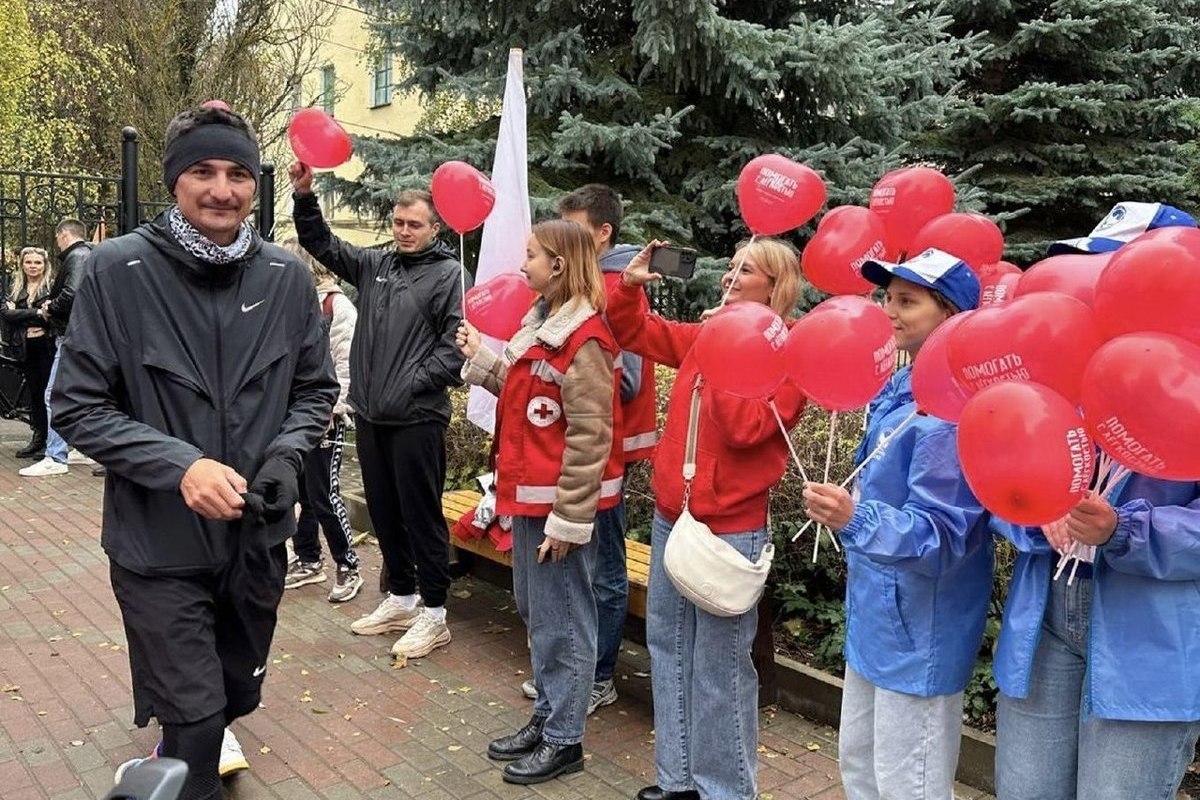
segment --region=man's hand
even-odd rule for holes
[[[478,330],[468,322],[464,320],[460,325],[456,333],[456,345],[467,360],[471,360],[478,352],[481,346],[481,338]]]
[[[855,511],[855,505],[848,491],[836,484],[808,482],[804,484],[803,496],[806,504],[806,513],[812,520],[835,531],[840,531],[848,525]]]
[[[663,276],[657,273],[652,273],[649,269],[650,258],[656,248],[669,244],[665,241],[655,240],[644,247],[628,264],[622,274],[622,282],[630,286],[640,286],[644,284],[661,280]]]
[[[288,174],[292,187],[294,193],[300,195],[313,194],[312,185],[314,174],[311,167],[299,161],[295,161],[288,167]]]
[[[180,490],[189,508],[207,519],[231,521],[241,518],[244,504],[241,494],[247,491],[247,480],[230,467],[214,459],[200,458],[187,469],[180,483]]]
[[[1081,543],[1094,546],[1104,545],[1112,536],[1118,524],[1118,517],[1114,508],[1105,500],[1093,494],[1088,494],[1067,516],[1067,527],[1072,538]]]
[[[1064,553],[1073,542],[1068,526],[1068,521],[1069,517],[1065,516],[1048,524],[1040,526],[1043,534],[1054,550],[1060,553]]]
[[[543,563],[547,554],[549,554],[552,562],[558,562],[565,558],[575,546],[574,544],[558,540],[547,536],[538,548],[538,563]]]

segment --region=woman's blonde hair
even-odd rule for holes
[[[315,285],[320,286],[325,284],[337,282],[337,276],[322,265],[309,253],[301,246],[297,237],[290,237],[279,244],[282,248],[295,255],[310,269]]]
[[[746,250],[746,256],[773,281],[770,298],[770,307],[785,320],[793,317],[803,286],[800,263],[800,253],[791,243],[772,237],[756,237],[753,241],[745,240],[736,245],[733,264],[737,263],[739,252]]]
[[[30,254],[36,254],[42,258],[44,266],[43,273],[39,285],[38,296],[43,297],[48,294],[53,284],[53,266],[48,253],[45,249],[34,246],[28,246],[21,249],[18,254],[17,265],[11,287],[9,299],[15,302],[22,292],[26,291],[28,280],[23,268],[24,258]],[[31,302],[36,298],[30,297]]]
[[[564,220],[549,220],[533,225],[532,233],[551,258],[562,258],[564,268],[552,282],[553,296],[547,298],[551,304],[564,304],[576,298],[585,298],[597,312],[605,310],[606,292],[595,250],[595,244],[589,232],[576,222]]]

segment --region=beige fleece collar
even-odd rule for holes
[[[543,303],[537,303],[522,320],[522,327],[509,343],[504,352],[505,361],[510,365],[514,363],[532,347],[539,343],[551,349],[558,349],[585,322],[597,313],[585,298],[577,298],[548,317],[543,317]]]

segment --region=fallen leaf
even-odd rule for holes
[[[47,716],[48,712],[44,711],[38,711],[36,716],[42,717]]]
[[[633,673],[635,677],[640,678],[649,678],[651,673],[638,671]]]
[[[326,714],[330,712],[325,709],[313,708],[311,713],[318,714]]]
[[[817,751],[821,749],[821,745],[817,743],[813,742],[808,742],[804,745],[807,751]]]
[[[451,752],[456,752],[462,749],[462,746],[458,745],[452,745],[448,747],[448,751]]]
[[[401,655],[395,657],[392,666],[393,669],[404,669],[407,665],[407,656]]]
[[[16,692],[20,690],[20,686],[15,684],[7,684],[3,686],[1,691],[5,693]]]
[[[455,598],[462,599],[467,599],[471,597],[472,593],[467,589],[461,589],[455,591],[451,593]]]
[[[271,747],[264,745],[258,749],[261,754],[269,754],[271,751]]]
[[[84,742],[83,740],[73,740],[69,743],[74,747],[78,747],[83,746]]]
[[[307,669],[303,669],[299,672],[301,676],[305,676],[309,675],[309,671]]]
[[[468,693],[472,691],[472,687],[468,686],[460,686],[457,691],[461,693]]]
[[[352,720],[352,715],[348,714],[344,714],[343,717],[344,720],[348,721]]]

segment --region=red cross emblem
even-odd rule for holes
[[[562,414],[562,410],[560,404],[552,398],[541,396],[536,396],[529,401],[527,408],[527,419],[534,425],[538,427],[548,427],[558,420]]]

